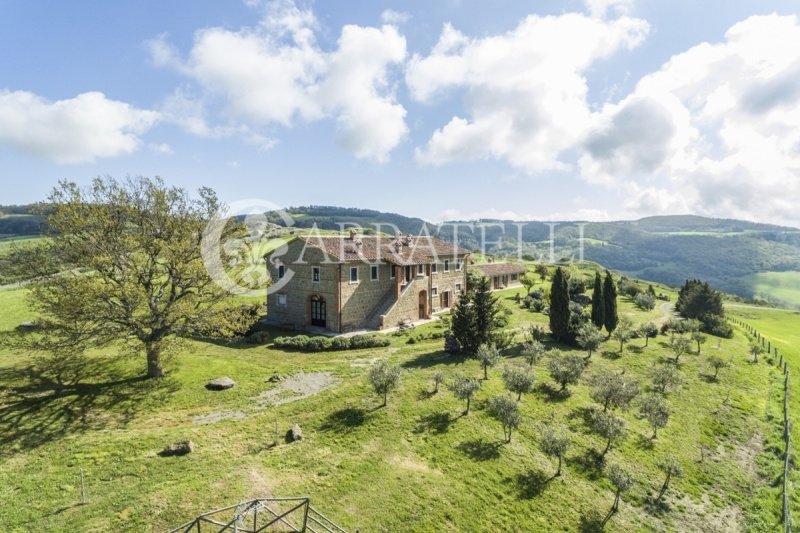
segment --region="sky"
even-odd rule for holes
[[[226,203],[254,198],[282,206],[329,205],[378,209],[436,221],[484,217],[535,220],[616,220],[668,214],[695,214],[800,226],[800,4],[793,1],[695,0],[475,1],[465,0],[388,1],[144,0],[119,2],[0,0],[0,205],[43,200],[60,178],[86,185],[95,176],[158,176],[185,189],[212,186]]]

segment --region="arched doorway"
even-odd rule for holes
[[[310,303],[311,325],[324,328],[326,327],[326,304],[325,299],[320,296],[314,295],[310,297]]]
[[[419,291],[419,302],[418,309],[419,307],[419,312],[418,319],[424,319],[428,318],[428,299],[426,290]]]

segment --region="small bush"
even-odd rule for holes
[[[386,347],[390,345],[390,341],[385,335],[361,335],[361,336],[350,337],[349,349],[361,349],[382,347]]]

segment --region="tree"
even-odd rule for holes
[[[654,295],[648,292],[640,292],[634,296],[634,302],[640,309],[648,311],[655,309],[656,299]]]
[[[753,362],[754,364],[758,363],[758,358],[764,351],[763,347],[756,343],[750,345],[749,353],[753,356]]]
[[[520,401],[523,393],[527,393],[532,390],[534,382],[534,373],[529,369],[524,369],[516,367],[506,367],[503,371],[503,378],[506,388],[511,392],[517,394],[517,401]]]
[[[549,269],[546,265],[542,263],[538,263],[535,267],[535,272],[539,275],[541,280],[544,281],[549,273]]]
[[[675,306],[676,311],[683,317],[697,319],[702,323],[704,331],[714,335],[728,337],[732,336],[733,332],[731,327],[725,319],[725,314],[721,294],[712,288],[708,284],[699,280],[686,280],[684,287],[680,290]]]
[[[708,360],[710,366],[714,369],[714,373],[712,378],[714,381],[718,381],[718,374],[720,370],[728,366],[728,362],[716,355],[711,355]]]
[[[531,341],[524,343],[522,347],[522,355],[530,367],[535,366],[545,353],[545,347],[539,340],[532,340]]]
[[[524,273],[519,279],[520,283],[525,287],[526,291],[526,296],[529,295],[532,289],[536,282],[532,275],[529,273]]]
[[[569,433],[564,426],[560,426],[556,427],[549,425],[544,427],[540,438],[539,445],[540,450],[546,455],[558,458],[558,463],[557,470],[554,476],[559,477],[562,472],[562,461],[564,457],[569,449],[571,442],[571,438]]]
[[[453,381],[451,388],[454,395],[459,399],[466,400],[466,408],[463,415],[468,415],[470,411],[471,400],[474,395],[480,388],[480,383],[477,379],[458,376]]]
[[[599,329],[603,329],[605,322],[605,304],[603,294],[603,283],[599,272],[596,272],[594,282],[591,306],[591,322]]]
[[[630,403],[639,393],[639,387],[638,382],[625,379],[625,375],[618,373],[608,373],[595,376],[591,379],[590,397],[602,406],[605,413],[608,409],[626,408]]]
[[[401,370],[399,366],[389,364],[383,360],[379,360],[370,368],[369,375],[369,380],[376,394],[383,394],[383,401],[381,407],[387,406],[388,393],[399,386]]]
[[[566,342],[570,340],[570,329],[569,331],[570,317],[568,283],[565,271],[559,266],[555,272],[552,279],[550,299],[551,298],[549,319],[550,329],[554,338],[558,341],[562,342]]]
[[[502,424],[505,438],[507,443],[511,441],[511,436],[513,429],[517,428],[521,420],[518,404],[511,397],[505,396],[497,396],[490,399],[488,403],[488,413]]]
[[[560,391],[566,391],[568,385],[573,384],[578,382],[585,367],[585,363],[582,357],[573,354],[565,355],[561,355],[560,352],[555,352],[551,358],[548,365],[550,374],[553,380],[561,386]]]
[[[699,355],[701,351],[701,345],[705,343],[708,339],[706,335],[698,331],[696,331],[691,334],[691,339],[696,343],[697,347],[697,354]]]
[[[668,489],[672,478],[675,477],[679,478],[683,476],[683,470],[681,464],[674,457],[668,456],[664,460],[659,462],[658,466],[665,474],[665,479],[663,484],[655,501],[659,502],[662,498]]]
[[[438,394],[440,385],[445,383],[445,377],[443,372],[438,371],[433,374],[432,378],[434,383],[434,394]]]
[[[476,355],[477,360],[481,363],[484,373],[484,380],[488,379],[488,367],[494,367],[500,359],[500,354],[496,347],[492,344],[482,344],[478,349]]]
[[[675,357],[674,363],[677,365],[679,362],[680,356],[689,351],[691,346],[690,341],[687,337],[681,334],[682,335],[677,335],[672,338],[670,343],[670,347],[672,350]]]
[[[640,413],[642,417],[646,419],[653,429],[653,433],[651,439],[657,438],[657,430],[665,427],[669,419],[670,413],[667,403],[662,396],[655,394],[650,394],[642,398],[640,405]]]
[[[26,248],[18,265],[39,279],[31,285],[31,302],[38,314],[41,334],[19,341],[33,351],[73,356],[92,348],[106,348],[122,341],[125,350],[146,356],[146,377],[163,377],[162,354],[202,328],[205,333],[228,337],[243,333],[249,326],[249,311],[231,305],[230,294],[215,282],[204,265],[199,239],[220,208],[214,191],[203,187],[193,200],[184,189],[166,186],[162,180],[139,177],[121,181],[110,178],[96,178],[87,189],[80,189],[75,183],[63,181],[52,191],[47,203],[49,238],[34,248]],[[220,243],[244,235],[240,224],[233,222],[220,229]]]
[[[588,361],[591,357],[592,353],[600,347],[604,337],[600,330],[590,322],[586,322],[578,330],[576,341],[581,348],[585,349],[588,353],[584,360]]]
[[[608,270],[606,273],[603,289],[604,313],[604,325],[609,335],[616,329],[618,321],[617,302],[617,290],[612,275]]]
[[[627,435],[624,420],[618,417],[612,412],[593,411],[591,421],[591,428],[596,434],[606,441],[605,447],[601,455],[604,458],[613,445],[625,439]]]
[[[645,338],[645,347],[647,347],[649,343],[649,338],[656,338],[659,332],[659,328],[655,323],[651,322],[647,322],[640,325],[639,330],[640,335]]]
[[[615,464],[611,464],[606,469],[606,475],[611,483],[615,490],[615,498],[610,512],[613,513],[617,511],[621,495],[632,487],[633,483],[633,478],[628,472],[621,467]]]
[[[492,295],[492,290],[490,282],[488,278],[482,277],[478,282],[473,293],[473,298],[472,300],[475,312],[475,323],[478,345],[491,343],[496,325],[496,318],[499,310],[498,305],[497,298]]]
[[[670,389],[678,386],[683,382],[678,371],[674,366],[667,364],[661,364],[653,367],[651,374],[653,389],[662,394],[666,394]]]
[[[469,355],[474,355],[480,344],[480,337],[476,325],[477,321],[475,308],[473,304],[473,292],[468,290],[459,299],[452,312],[451,327],[451,333],[459,352]],[[445,347],[448,348],[448,336],[445,339]],[[449,351],[453,350],[456,347],[452,347]]]
[[[624,318],[619,321],[617,328],[613,332],[613,336],[620,344],[620,354],[622,354],[624,349],[624,344],[628,342],[633,336],[635,332],[632,324],[630,320],[626,318]]]

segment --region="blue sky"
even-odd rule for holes
[[[0,204],[38,201],[63,177],[83,184],[96,175],[158,175],[187,189],[209,184],[228,202],[255,197],[286,206],[318,204],[374,208],[437,220],[485,216],[537,219],[613,219],[675,213],[736,217],[800,226],[796,206],[800,198],[800,24],[797,2],[608,0],[519,2],[501,1],[351,2],[227,1],[48,2],[0,0]]]

